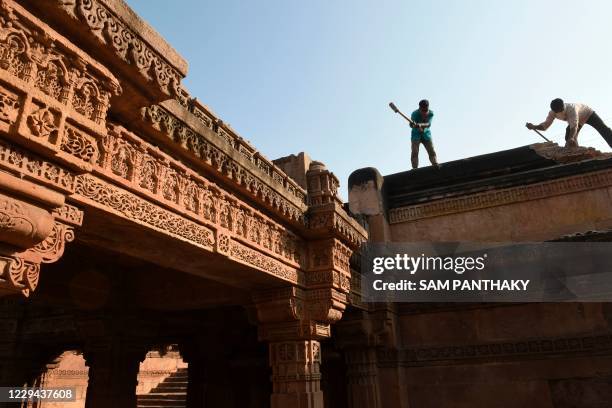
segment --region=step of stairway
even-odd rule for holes
[[[138,404],[137,407],[140,408],[185,408],[185,404],[183,403],[179,404],[173,404],[167,405],[163,404],[153,405],[142,405]]]
[[[158,404],[172,404],[176,405],[185,404],[186,400],[184,399],[180,400],[170,399],[157,399],[155,400],[138,400],[138,404],[144,406],[150,406]]]
[[[172,383],[183,382],[187,383],[188,381],[188,377],[186,376],[177,376],[173,375],[169,377],[168,377],[163,381],[165,382]]]
[[[186,393],[182,392],[178,392],[174,393],[151,393],[142,395],[138,395],[137,398],[140,400],[154,400],[162,398],[164,398],[185,399]]]
[[[180,392],[186,392],[187,388],[187,386],[168,386],[165,384],[163,385],[159,385],[152,390],[151,389],[151,393],[158,393],[175,392],[173,393]]]

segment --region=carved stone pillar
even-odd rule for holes
[[[348,402],[350,408],[378,408],[383,407],[383,396],[381,392],[377,348],[396,349],[397,337],[395,330],[396,326],[395,322],[396,318],[392,305],[377,304],[369,311],[352,309],[337,326],[336,335],[334,342],[344,353],[347,372],[347,384]]]
[[[272,370],[273,393],[271,397],[271,408],[287,407],[306,408],[323,408],[323,394],[320,388],[321,375],[320,371],[321,357],[319,340],[298,340],[288,341],[274,342],[269,343],[270,363]]]
[[[321,299],[321,291],[308,292],[295,287],[258,293],[255,297],[260,340],[267,341],[269,346],[269,360],[272,371],[273,392],[271,398],[271,408],[293,407],[300,408],[320,408],[324,406],[323,394],[320,387],[321,377],[320,367],[321,363],[320,340],[330,336],[330,323],[340,317],[345,305],[341,302],[335,302],[330,298]]]
[[[144,360],[147,350],[140,345],[135,345],[118,338],[106,340],[100,343],[89,346],[84,355],[89,371],[89,377],[85,408],[136,408],[136,388],[140,362]]]

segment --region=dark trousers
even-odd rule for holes
[[[586,123],[595,128],[608,144],[612,149],[612,131],[602,120],[594,111],[590,116]],[[569,125],[566,129],[566,135],[565,137],[567,142],[569,134]],[[580,132],[581,125],[578,130]]]

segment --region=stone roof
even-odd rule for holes
[[[516,148],[443,163],[440,169],[429,166],[381,177],[374,168],[365,168],[354,171],[349,178],[349,189],[368,180],[372,180],[378,185],[382,182],[382,191],[389,209],[445,198],[464,195],[489,190],[529,184],[571,175],[612,167],[612,154],[602,153],[592,148],[583,147],[568,149],[559,146],[555,143],[550,142],[528,145]]]

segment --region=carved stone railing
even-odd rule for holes
[[[188,110],[204,123],[205,126],[214,131],[221,137],[227,141],[230,146],[241,154],[249,161],[253,163],[279,185],[283,187],[289,194],[296,197],[302,202],[306,202],[306,191],[287,175],[277,166],[255,149],[251,144],[241,137],[228,125],[224,123],[218,118],[205,106],[201,104],[196,100],[190,100],[188,104]]]
[[[142,116],[146,126],[143,130],[149,133],[153,131],[155,136],[175,152],[195,163],[212,171],[222,180],[234,186],[282,217],[302,225],[305,223],[306,202],[306,192],[281,170],[254,150],[250,145],[224,125],[213,119],[211,114],[198,107],[198,115],[190,112],[175,101],[169,101],[143,109]]]

